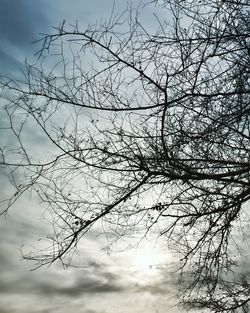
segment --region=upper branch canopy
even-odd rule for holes
[[[43,203],[47,205],[53,216],[53,231],[50,237],[51,245],[46,252],[28,256],[43,265],[59,259],[65,262],[72,253],[81,237],[101,221],[118,236],[129,235],[138,229],[145,235],[157,226],[159,236],[166,235],[171,248],[177,249],[182,254],[182,268],[192,263],[194,269],[192,290],[188,295],[188,301],[194,304],[193,293],[206,287],[211,298],[221,288],[228,289],[230,284],[225,281],[225,272],[231,268],[234,261],[229,252],[232,242],[231,234],[243,213],[243,206],[250,200],[250,122],[250,91],[249,76],[250,42],[248,1],[239,0],[235,1],[152,1],[163,8],[166,16],[158,14],[152,31],[148,30],[143,20],[143,12],[129,10],[118,16],[111,16],[110,20],[95,25],[84,30],[77,24],[70,28],[64,23],[51,34],[44,36],[39,54],[41,61],[40,67],[26,65],[25,81],[3,80],[2,85],[10,94],[9,101],[4,108],[13,138],[14,146],[1,148],[2,163],[9,170],[11,182],[17,190],[6,206],[10,207],[27,188],[36,191]],[[33,154],[27,134],[30,128],[40,136],[47,153]],[[232,302],[230,313],[247,305],[246,287],[242,292],[245,296],[236,304]],[[216,312],[222,312],[223,297],[220,292],[215,306],[209,306]],[[196,298],[198,304],[209,307],[207,298]],[[25,174],[26,180],[18,181],[19,173]]]

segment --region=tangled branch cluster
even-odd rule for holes
[[[4,80],[1,85],[10,92],[10,100],[4,109],[9,119],[9,128],[17,141],[15,147],[1,149],[2,163],[7,168],[16,192],[8,202],[7,209],[28,189],[35,190],[52,213],[53,231],[49,238],[51,243],[47,250],[26,257],[37,260],[42,265],[65,259],[72,254],[81,237],[101,221],[118,236],[129,235],[138,229],[145,235],[157,225],[159,236],[166,236],[170,248],[180,252],[183,283],[183,303],[192,307],[209,308],[215,312],[247,312],[250,295],[249,275],[234,270],[236,262],[231,252],[234,251],[232,233],[237,230],[250,198],[250,80],[250,25],[248,0],[194,0],[178,1],[166,0],[151,2],[165,12],[156,18],[157,28],[152,32],[143,21],[143,10],[128,10],[119,16],[113,14],[109,20],[82,30],[78,24],[69,29],[63,24],[42,39],[42,48],[39,54],[42,61],[40,68],[27,65],[25,80],[21,82]],[[39,159],[30,149],[26,138],[28,126],[43,137],[48,150]],[[45,62],[55,51],[60,62],[53,68]],[[21,172],[27,179],[19,185],[15,176]],[[193,270],[187,274],[190,263]]]

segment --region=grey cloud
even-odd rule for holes
[[[37,39],[37,31],[40,29],[41,25],[46,25],[47,21],[44,10],[44,5],[41,1],[23,0],[1,0],[0,19],[0,25],[1,39],[2,45],[9,43],[12,45],[20,47],[27,48],[27,43],[30,43],[36,39]]]
[[[42,1],[38,0],[35,1],[31,0],[0,0],[0,39],[1,37],[0,46],[0,75],[5,75],[12,76],[19,72],[21,67],[23,68],[22,64],[25,58],[34,55],[36,48],[31,43],[39,39],[38,33],[43,31],[46,32],[49,26],[48,18],[46,16],[46,10],[49,3],[45,0]]]
[[[110,282],[100,284],[99,282],[93,282],[95,281],[89,282],[83,281],[80,283],[78,283],[71,287],[67,287],[63,286],[63,287],[48,285],[50,284],[42,284],[38,286],[38,290],[39,294],[48,295],[54,294],[67,296],[70,297],[77,297],[84,294],[89,294],[94,293],[92,294],[101,293],[120,292],[124,289],[120,286],[112,285],[112,283]]]
[[[12,218],[8,216],[4,221],[3,217],[0,221],[0,231],[1,241],[0,243],[1,251],[0,255],[8,256],[9,259],[13,259],[11,253],[18,254],[20,259],[20,252],[17,250],[23,245],[30,245],[41,236],[45,236],[47,232],[45,228],[45,224],[46,223],[42,224],[41,220],[36,220],[38,212],[32,212],[32,205],[29,207],[20,209],[20,212],[16,212],[16,210],[10,208],[9,214],[17,215]],[[29,218],[26,219],[17,214],[20,214],[23,212],[29,213]]]
[[[0,313],[10,313],[9,309],[7,310],[6,308],[6,310],[2,308],[0,308]]]
[[[31,272],[27,271],[18,272],[18,270],[5,273],[2,277],[0,284],[0,294],[17,294],[22,295],[28,294],[39,295],[48,298],[55,296],[64,296],[74,298],[86,294],[111,293],[123,291],[125,288],[119,284],[119,276],[109,272],[104,264],[93,266],[93,262],[90,261],[91,267],[86,269],[57,270],[53,269],[48,271],[44,270]],[[7,263],[7,258],[2,261]],[[9,270],[5,264],[5,270]]]
[[[0,60],[1,70],[0,75],[3,76],[15,71],[18,69],[22,69],[23,68],[23,64],[14,57],[8,54],[0,48]]]
[[[179,287],[179,278],[180,272],[176,271],[176,267],[177,265],[176,261],[171,261],[171,262],[161,265],[161,266],[158,270],[158,277],[161,277],[157,281],[151,284],[149,283],[145,285],[138,283],[135,284],[135,292],[140,292],[138,293],[146,292],[150,293],[152,295],[156,295],[163,296],[170,295],[175,296]]]
[[[165,288],[170,286],[156,286],[152,285],[140,286],[138,284],[134,287],[136,287],[136,292],[147,292],[153,295],[154,294],[159,294],[163,295],[170,292],[170,288]]]
[[[107,271],[105,264],[101,264],[96,267],[92,266],[86,270],[76,270],[68,272],[64,272],[66,279],[69,274],[74,281],[68,286],[64,284],[60,285],[61,282],[56,279],[56,276],[53,280],[39,281],[35,283],[37,291],[41,294],[47,295],[51,294],[62,295],[70,297],[77,297],[86,294],[118,292],[123,291],[125,288],[119,285],[119,276],[116,275]],[[63,275],[62,271],[60,274]]]
[[[85,310],[85,312],[83,313],[100,313],[100,311],[88,310],[89,309]],[[0,313],[1,313],[1,312],[0,311]]]

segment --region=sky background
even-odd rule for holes
[[[140,247],[124,251],[122,246],[114,247],[114,251],[110,255],[105,248],[105,242],[98,232],[93,232],[80,244],[78,261],[66,270],[57,265],[32,271],[34,264],[22,260],[20,249],[23,245],[26,252],[39,245],[39,238],[46,235],[48,224],[44,218],[39,204],[26,197],[11,209],[6,217],[0,219],[0,313],[47,313],[81,312],[90,313],[122,313],[129,312],[161,313],[165,312],[176,313],[181,312],[175,304],[176,277],[174,273],[175,265],[175,258],[167,251],[165,243],[161,241],[144,242]],[[79,24],[84,25],[92,24],[101,18],[109,17],[114,2],[110,0],[17,0],[0,0],[0,75],[7,75],[11,77],[19,77],[25,59],[34,64],[37,60],[35,53],[41,46],[32,43],[40,38],[39,33],[47,33],[51,31],[53,26],[58,26],[64,19],[68,25],[78,20]],[[6,182],[5,170],[0,169],[0,181],[1,199],[5,199],[9,195],[10,188]],[[126,5],[126,1],[116,0],[116,11],[122,11]],[[36,139],[31,132],[29,139],[31,143]]]

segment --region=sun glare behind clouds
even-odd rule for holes
[[[144,284],[148,282],[148,281],[157,280],[160,273],[160,269],[164,266],[165,266],[167,262],[167,258],[166,254],[161,253],[156,247],[146,246],[137,249],[134,255],[133,263],[134,271],[134,278]]]

